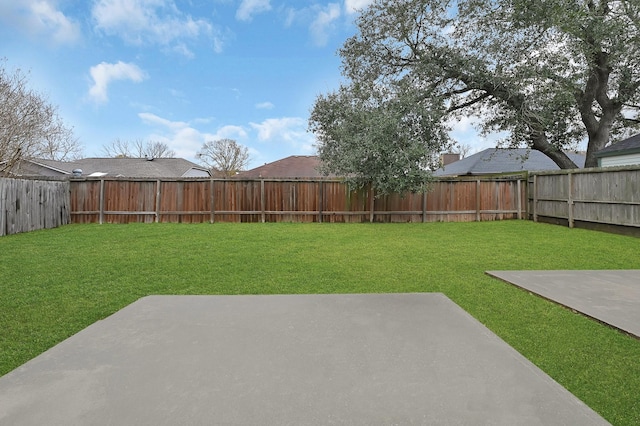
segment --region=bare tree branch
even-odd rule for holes
[[[197,155],[202,163],[214,172],[217,171],[222,173],[228,177],[232,177],[240,171],[245,169],[249,160],[248,148],[238,144],[235,140],[229,139],[222,139],[218,140],[205,142]]]
[[[44,96],[29,88],[27,75],[18,69],[11,73],[5,69],[6,60],[0,60],[0,174],[7,174],[16,168],[22,160],[38,158],[60,160],[70,160],[80,157],[82,149],[74,135],[72,129],[66,126],[58,114],[57,107],[50,104]]]
[[[141,139],[137,139],[133,141],[129,141],[118,139],[116,139],[109,144],[103,146],[103,152],[107,157],[118,158],[171,158],[176,156],[175,151],[170,149],[166,143],[158,141],[149,141],[145,142]]]

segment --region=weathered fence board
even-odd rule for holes
[[[70,185],[68,181],[41,180],[4,178],[0,178],[0,236],[48,228],[56,227],[70,223]]]
[[[640,229],[640,167],[622,167],[620,168],[600,168],[564,171],[532,173],[529,178],[529,211],[533,220],[550,221],[565,224],[570,227],[576,226],[594,228],[598,228],[602,225],[638,229],[628,233],[637,234]]]
[[[409,194],[403,197],[396,194],[377,197],[370,188],[352,191],[345,182],[335,180],[230,179],[156,179],[88,178],[71,180],[72,204],[72,219],[75,223],[179,222],[418,222],[495,220],[520,218],[524,217],[526,177],[522,175],[503,179],[453,179],[434,182],[430,191],[418,194]]]

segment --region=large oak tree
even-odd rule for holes
[[[357,21],[358,33],[346,41],[340,51],[346,81],[339,91],[318,97],[312,111],[310,129],[316,132],[320,157],[333,172],[346,173],[333,154],[340,147],[343,156],[352,157],[351,167],[363,153],[351,149],[358,134],[363,138],[373,128],[347,130],[365,111],[357,107],[352,116],[335,121],[327,109],[344,110],[344,104],[358,105],[371,88],[387,88],[384,103],[416,104],[415,113],[428,115],[431,125],[423,127],[425,141],[434,134],[436,142],[424,146],[425,150],[436,148],[451,121],[462,116],[476,116],[481,132],[507,135],[502,142],[506,146],[526,146],[544,153],[563,169],[577,167],[562,151],[587,140],[586,167],[597,166],[594,153],[612,141],[637,131],[640,99],[640,1],[554,0],[534,2],[526,0],[401,0],[391,1],[377,0],[362,12]],[[368,166],[349,170],[363,176],[372,175]],[[377,113],[392,119],[395,113],[382,108]],[[406,167],[414,167],[411,156],[404,156],[410,163]],[[389,137],[386,145],[394,145],[394,137]]]

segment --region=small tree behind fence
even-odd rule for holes
[[[35,180],[27,179],[0,178],[0,236],[48,228],[53,228],[70,223],[70,181]]]
[[[526,214],[525,174],[501,178],[445,179],[434,182],[429,192],[402,196],[395,194],[377,197],[369,187],[354,192],[341,180],[228,179],[148,179],[88,178],[71,180],[71,213],[73,223],[184,222],[413,222],[498,220],[524,218]]]

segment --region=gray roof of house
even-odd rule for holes
[[[609,156],[618,155],[630,154],[640,152],[640,134],[636,134],[636,135],[615,143],[596,152],[595,155],[597,157],[605,157]]]
[[[52,168],[64,171],[69,175],[76,169],[82,169],[82,176],[88,176],[94,173],[106,173],[105,176],[114,177],[118,176],[125,177],[141,178],[152,177],[183,177],[190,171],[194,169],[200,171],[207,172],[206,168],[182,158],[157,158],[153,159],[139,158],[85,158],[74,161],[65,162],[50,160],[34,160],[34,162]]]
[[[437,176],[449,176],[493,174],[528,171],[558,170],[559,168],[552,160],[541,152],[533,150],[525,149],[488,148],[484,150],[439,169],[433,173]],[[567,153],[570,159],[580,167],[584,167],[585,159],[585,154]]]

